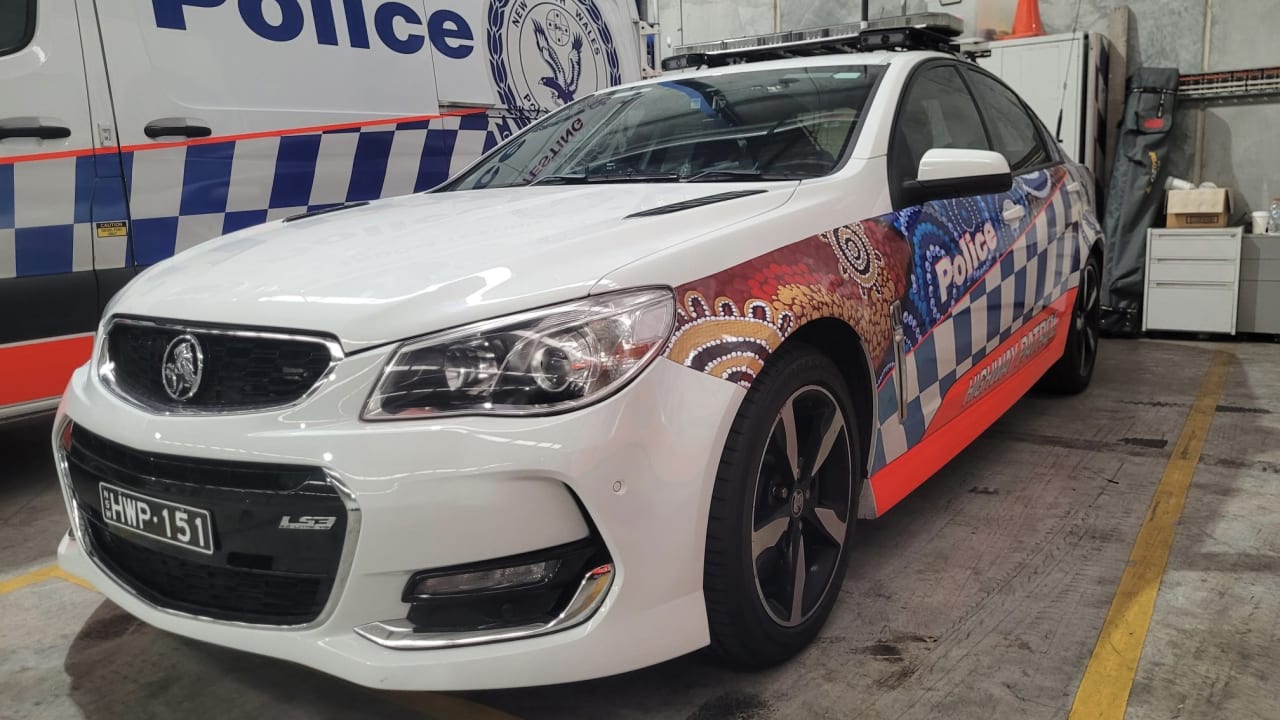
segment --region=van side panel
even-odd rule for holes
[[[279,131],[161,146],[134,145],[124,147],[125,177],[132,202],[132,251],[139,267],[154,264],[200,242],[256,224],[343,203],[423,191],[439,184],[484,150],[490,122],[482,110],[456,114],[376,122],[368,125],[347,125]]]
[[[93,16],[85,17],[82,6],[54,9],[53,4],[33,2],[35,23],[28,44],[0,56],[0,124],[18,136],[0,139],[0,309],[0,418],[24,407],[42,408],[59,395],[72,369],[86,361],[100,310],[100,291],[113,281],[100,276],[98,269],[105,265],[124,266],[125,228],[124,186],[115,147],[100,145],[99,127],[111,131],[111,109],[105,84],[91,85],[86,73],[84,46],[99,54]]]

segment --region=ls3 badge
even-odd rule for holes
[[[335,526],[337,518],[332,516],[302,516],[295,519],[288,515],[286,515],[281,518],[278,528],[292,530],[318,530],[323,531],[332,529]]]

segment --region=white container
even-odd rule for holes
[[[1270,211],[1254,211],[1251,216],[1252,218],[1252,232],[1255,234],[1263,234],[1267,233],[1270,219]]]

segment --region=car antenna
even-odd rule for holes
[[[1069,51],[1066,65],[1066,69],[1060,101],[1060,106],[1057,120],[1055,137],[1059,144],[1063,143],[1062,133],[1064,121],[1066,95],[1072,70],[1072,57],[1075,46],[1075,35],[1078,29],[1082,0],[1077,0],[1077,4],[1071,32],[1071,40],[1069,44]],[[1083,52],[1083,40],[1081,43]]]

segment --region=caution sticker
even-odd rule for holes
[[[106,222],[95,222],[96,237],[101,238],[126,237],[128,233],[127,221],[108,221]]]

